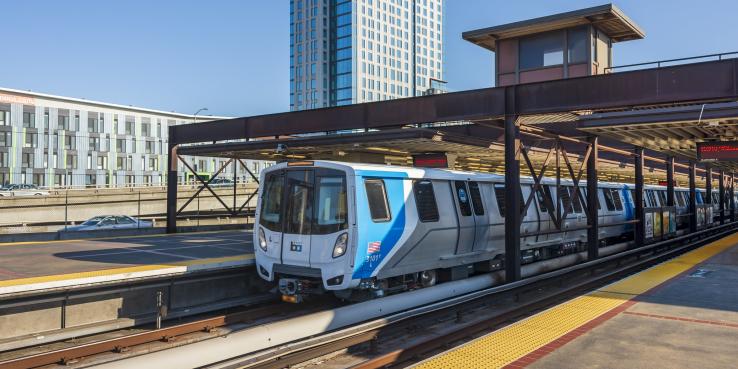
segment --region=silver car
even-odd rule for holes
[[[0,196],[4,197],[17,196],[48,196],[49,192],[38,188],[38,186],[30,184],[13,184],[3,187],[0,191]]]
[[[149,228],[153,227],[153,222],[134,218],[129,216],[121,215],[105,215],[101,216],[98,216],[91,218],[76,226],[71,226],[66,228],[67,231],[83,231],[98,230],[121,229]]]

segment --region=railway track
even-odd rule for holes
[[[394,319],[382,318],[383,322],[367,322],[357,327],[327,334],[321,337],[313,337],[302,343],[303,348],[286,347],[224,361],[212,366],[216,368],[284,368],[297,365],[303,367],[367,369],[401,367],[448,348],[452,343],[464,341],[504,326],[576,296],[625,277],[677,256],[732,233],[738,224],[731,223],[635,249],[593,261],[492,288],[485,294],[463,299],[436,309],[428,309]]]
[[[322,335],[305,339],[296,344],[284,345],[215,363],[211,367],[226,368],[282,368],[297,364],[309,365],[310,361],[333,354],[333,359],[321,362],[321,367],[331,367],[330,360],[336,361],[336,367],[377,368],[397,366],[417,359],[446,345],[498,327],[573,296],[626,276],[688,251],[732,232],[738,223],[732,223],[653,244],[533,277],[392,315]],[[269,304],[162,328],[146,330],[136,333],[14,358],[0,362],[0,369],[32,368],[55,364],[73,364],[82,367],[118,359],[191,342],[189,335],[207,333],[200,340],[226,334],[247,324],[261,324],[263,319],[283,319],[331,308],[324,300],[305,305]],[[443,326],[430,335],[417,334],[419,328],[434,322]],[[335,359],[353,355],[353,360],[342,361]],[[155,348],[151,343],[163,343]]]

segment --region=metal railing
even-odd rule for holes
[[[711,54],[689,57],[663,60],[631,64],[622,65],[604,68],[605,73],[610,73],[617,70],[626,69],[630,70],[639,69],[646,69],[641,67],[646,67],[653,68],[654,65],[657,68],[679,64],[683,62],[693,62],[699,60],[709,61],[712,60],[720,60],[738,58],[738,51],[728,52],[715,54]]]

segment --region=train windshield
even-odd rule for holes
[[[339,171],[321,168],[311,169],[288,170],[268,174],[262,187],[263,194],[259,222],[264,227],[273,231],[295,234],[331,234],[347,228],[347,189],[345,174]]]

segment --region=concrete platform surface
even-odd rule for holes
[[[78,240],[34,242],[0,243],[0,295],[76,285],[188,272],[198,270],[253,264],[253,249],[251,231],[215,231],[213,232],[183,233],[171,235],[154,235]]]
[[[579,297],[421,362],[415,367],[424,368],[583,368],[663,369],[684,368],[738,368],[738,278],[738,233],[696,250],[583,296]]]

